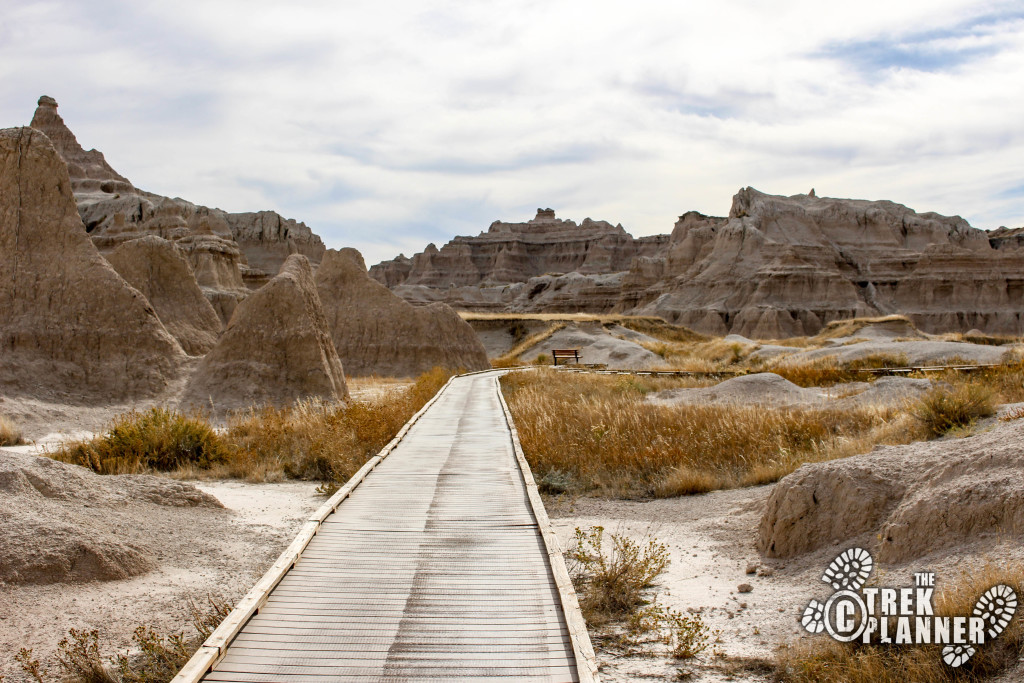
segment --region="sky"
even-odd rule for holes
[[[578,222],[587,217],[621,224],[634,235],[666,233],[685,210],[727,216],[733,194],[744,185],[785,196],[815,189],[819,196],[889,199],[922,211],[961,215],[977,228],[1024,227],[1024,2],[861,0],[855,3],[785,0],[579,2],[574,0],[399,1],[132,0],[0,0],[0,127],[27,125],[40,95],[51,95],[82,146],[102,150],[110,164],[139,188],[231,211],[273,210],[308,224],[330,246],[360,248],[368,264],[486,229],[493,220],[526,221],[542,206]]]

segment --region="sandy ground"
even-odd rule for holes
[[[300,482],[253,484],[230,481],[198,483],[197,487],[219,499],[226,509],[196,508],[154,508],[149,522],[160,529],[164,551],[157,570],[126,580],[74,584],[20,585],[0,584],[0,676],[7,676],[9,681],[28,680],[12,658],[21,647],[31,648],[37,658],[52,665],[57,644],[70,628],[99,630],[103,647],[109,654],[129,648],[133,629],[146,624],[165,634],[189,629],[187,600],[201,602],[210,594],[235,602],[252,586],[294,537],[305,518],[323,502],[315,493],[316,483]]]
[[[707,682],[732,681],[772,681],[771,675],[756,667],[757,659],[772,659],[781,644],[808,636],[798,622],[810,598],[825,599],[832,591],[820,580],[825,567],[847,546],[837,545],[785,561],[761,558],[755,547],[756,531],[772,485],[679,498],[648,501],[628,501],[581,498],[572,500],[547,497],[545,502],[563,549],[571,547],[574,529],[601,525],[610,533],[625,534],[638,541],[649,535],[669,545],[672,560],[657,590],[658,601],[681,612],[698,612],[711,629],[720,631],[719,642],[694,661],[676,661],[666,656],[620,657],[598,652],[602,681],[676,680],[682,671],[689,674],[688,680]],[[944,579],[954,579],[960,572],[988,561],[1000,562],[1021,557],[1022,551],[1015,544],[989,545],[977,548],[961,548],[951,553],[937,554],[907,564],[880,567],[877,571],[885,579],[882,585],[909,586],[915,571],[936,571],[940,590]],[[1002,681],[1024,680],[1024,662],[998,680]],[[737,587],[746,582],[753,590],[742,594]]]

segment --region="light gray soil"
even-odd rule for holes
[[[237,482],[204,482],[195,488],[219,500],[225,507],[180,507],[135,502],[123,507],[115,520],[106,507],[78,502],[78,515],[91,515],[109,527],[108,531],[124,534],[153,558],[154,569],[129,579],[39,585],[0,583],[0,675],[11,681],[28,681],[12,657],[25,646],[46,666],[53,668],[57,644],[71,629],[99,629],[102,649],[111,655],[130,647],[133,629],[146,624],[165,634],[188,630],[187,599],[201,603],[209,594],[235,601],[244,595],[289,544],[308,515],[324,500],[315,494],[315,484],[304,482],[253,484]],[[192,487],[164,479],[169,487]],[[109,486],[117,488],[117,477],[107,477]]]
[[[545,354],[550,358],[552,349],[564,349],[577,348],[581,350],[581,362],[587,364],[602,364],[611,369],[622,369],[641,370],[664,366],[664,359],[634,341],[613,336],[598,323],[572,323],[539,344],[535,345],[520,357],[524,362],[533,362],[540,354]]]
[[[844,363],[874,355],[905,355],[910,365],[936,364],[945,362],[958,358],[970,363],[1000,363],[1009,349],[1003,347],[959,342],[937,341],[890,341],[879,340],[852,343],[847,345],[796,352],[786,357],[784,363],[802,363],[827,358],[831,358]]]

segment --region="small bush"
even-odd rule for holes
[[[929,391],[911,407],[911,414],[922,423],[931,438],[937,438],[954,429],[968,426],[978,419],[995,414],[994,393],[992,388],[975,382],[951,386],[939,386]]]
[[[229,458],[231,451],[206,420],[198,416],[190,416],[162,407],[156,407],[144,412],[132,411],[116,417],[107,433],[90,441],[62,447],[52,457],[62,461],[85,466],[100,474],[120,474],[141,472],[151,470],[167,472],[186,467],[206,469]]]
[[[5,416],[0,415],[0,446],[8,446],[17,445],[23,443],[23,439],[22,432],[14,422]]]
[[[649,588],[669,564],[669,551],[667,546],[652,538],[641,544],[633,541],[624,535],[610,534],[611,548],[607,550],[604,545],[604,527],[596,526],[587,530],[575,529],[576,544],[568,553],[575,586],[580,596],[580,607],[588,624],[601,625],[613,620],[623,620],[645,604],[641,593]]]

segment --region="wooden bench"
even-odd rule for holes
[[[567,361],[567,362],[571,360],[573,363],[578,364],[580,360],[580,349],[552,349],[552,355],[553,363],[556,367],[561,359]]]

